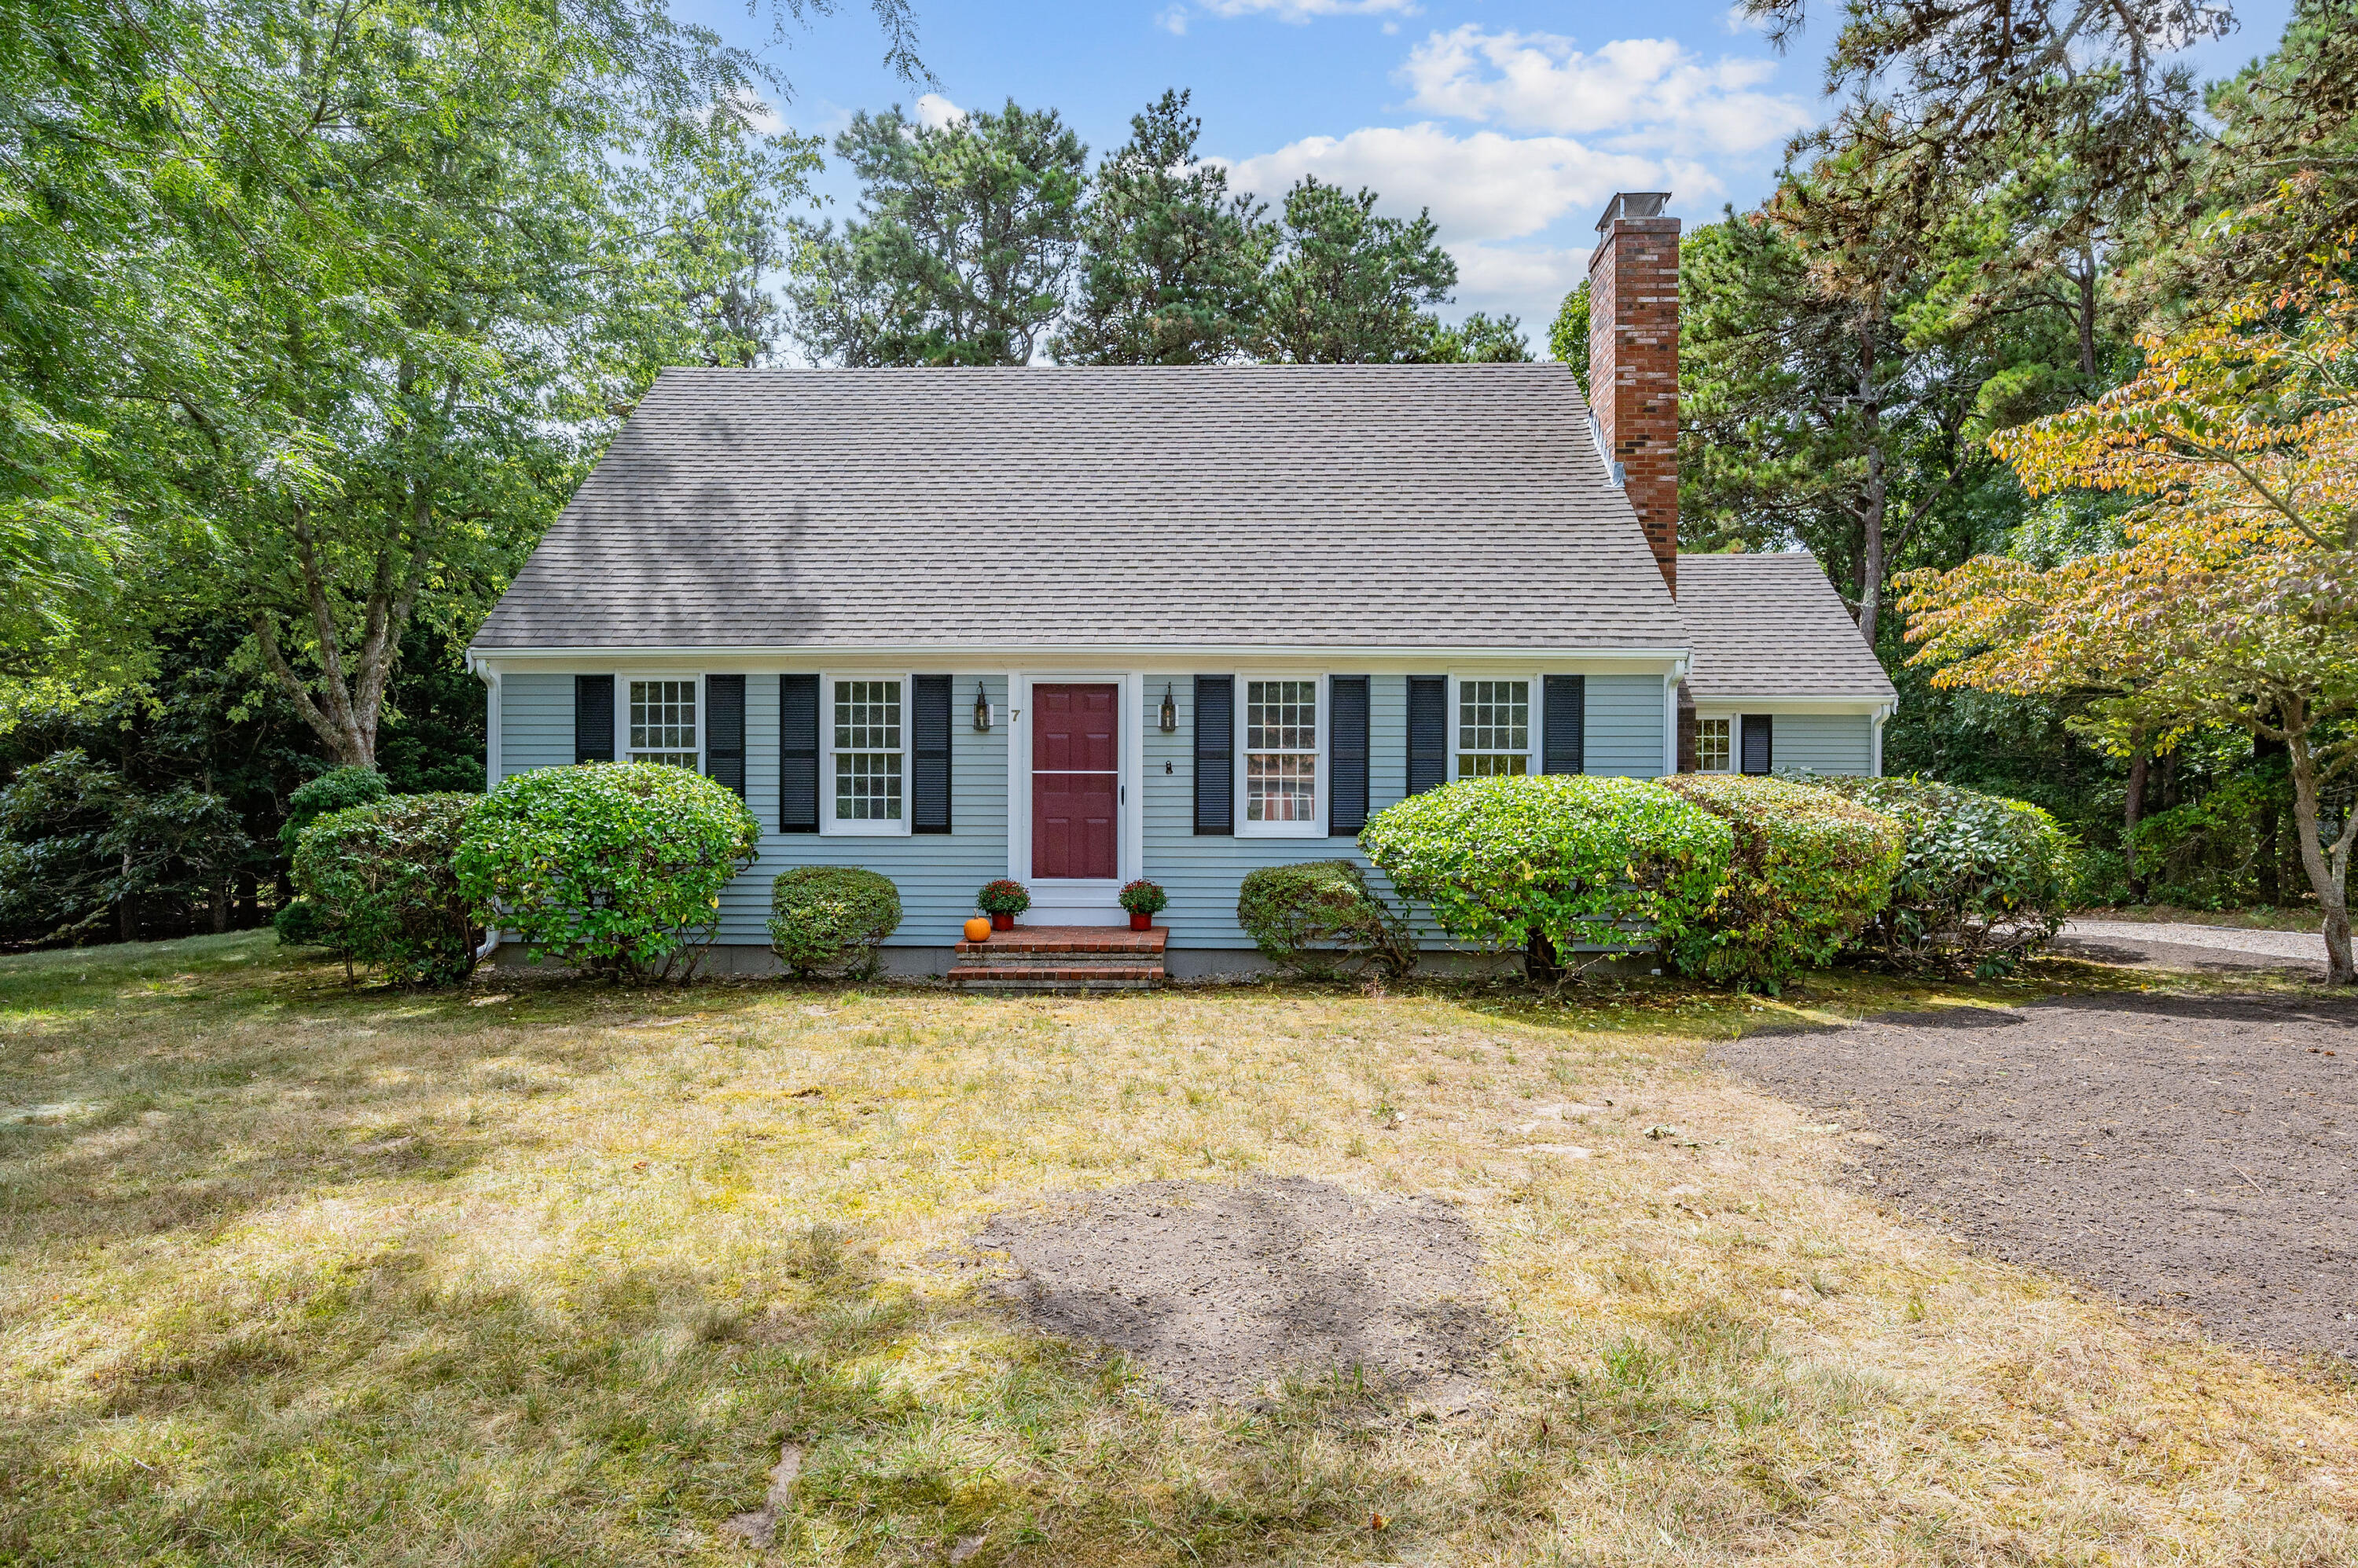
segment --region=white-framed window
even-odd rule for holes
[[[1696,767],[1699,772],[1714,773],[1729,772],[1732,767],[1732,719],[1723,717],[1696,719]]]
[[[1537,682],[1529,678],[1462,678],[1454,682],[1455,703],[1454,735],[1455,758],[1453,777],[1460,779],[1531,773],[1536,737],[1532,702]]]
[[[902,676],[826,676],[821,726],[826,752],[822,776],[822,825],[826,832],[846,834],[903,834],[909,829],[908,776],[909,681]]]
[[[630,676],[623,681],[624,760],[679,766],[700,771],[702,741],[699,681],[696,676]]]
[[[1325,686],[1323,676],[1240,676],[1240,794],[1236,831],[1244,836],[1314,837],[1324,836],[1323,778],[1325,732]]]

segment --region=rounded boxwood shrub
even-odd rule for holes
[[[617,979],[690,978],[718,929],[721,889],[756,856],[759,823],[733,792],[693,772],[662,763],[625,762],[543,769],[507,779],[481,799],[456,857],[461,888],[480,910],[535,951]]]
[[[1362,869],[1353,861],[1336,860],[1255,869],[1242,881],[1236,912],[1239,923],[1264,956],[1289,972],[1320,978],[1372,967],[1395,979],[1413,968],[1418,952],[1412,930],[1369,886]]]
[[[386,798],[392,791],[382,774],[371,768],[338,767],[310,779],[290,793],[279,834],[281,850],[291,860],[298,849],[302,832],[320,816]],[[339,939],[333,919],[298,895],[274,914],[273,925],[282,945],[312,946],[339,949]]]
[[[1888,903],[1856,938],[1856,948],[1894,967],[2001,977],[2051,939],[2068,916],[2076,860],[2074,843],[2047,812],[2025,803],[1913,777],[1826,777],[1812,783],[1897,820],[1908,839]]]
[[[471,974],[481,934],[469,900],[461,893],[453,860],[476,796],[451,794],[391,795],[315,817],[302,832],[293,859],[291,877],[303,897],[288,910],[309,910],[319,935],[308,939],[401,983],[455,984]]]
[[[1786,778],[1689,773],[1660,781],[1674,793],[1728,822],[1734,836],[1728,879],[1706,915],[1669,947],[1670,957],[1682,972],[1713,980],[1778,989],[1803,968],[1824,967],[1887,902],[1907,839],[1898,821],[1828,791]]]
[[[838,968],[863,980],[876,973],[881,944],[897,929],[903,914],[895,884],[882,874],[859,867],[812,866],[791,869],[773,879],[770,929],[773,951],[796,977],[810,977]]]
[[[1650,781],[1588,775],[1538,775],[1466,780],[1411,797],[1372,816],[1360,835],[1360,845],[1402,895],[1429,904],[1437,925],[1455,937],[1501,951],[1522,946],[1535,975],[1543,978],[1563,955],[1582,945],[1622,949],[1641,943],[1675,944],[1700,922],[1724,881],[1733,843],[1728,824]]]

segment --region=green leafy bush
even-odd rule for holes
[[[480,936],[468,899],[460,892],[453,860],[476,796],[449,794],[388,796],[317,816],[303,830],[293,859],[292,877],[303,901],[290,908],[310,908],[322,934],[312,940],[404,984],[450,984],[471,974]]]
[[[291,860],[297,851],[303,831],[321,816],[386,798],[391,792],[384,776],[373,769],[341,766],[312,778],[291,792],[278,837],[282,852]],[[302,897],[298,895],[275,913],[272,925],[282,945],[320,946],[341,952],[341,938],[334,917]]]
[[[510,778],[481,798],[456,859],[462,890],[478,908],[535,951],[618,979],[689,978],[718,929],[721,889],[757,852],[759,823],[733,792],[689,770],[654,763],[630,762],[543,769]]]
[[[896,930],[903,915],[896,886],[889,878],[872,871],[852,867],[814,866],[791,869],[773,880],[770,930],[774,953],[798,977],[808,977],[839,968],[862,979],[872,977],[878,968],[880,945]]]
[[[310,779],[290,793],[280,835],[281,847],[291,859],[297,849],[303,830],[320,816],[384,799],[392,793],[384,776],[372,768],[339,767]]]
[[[1525,946],[1536,974],[1578,946],[1628,948],[1635,940],[1675,944],[1700,922],[1725,878],[1733,842],[1728,824],[1650,781],[1587,775],[1541,775],[1467,780],[1411,797],[1372,816],[1360,836],[1361,847],[1403,895],[1429,904],[1437,925],[1455,937],[1500,950]]]
[[[1823,967],[1887,903],[1907,838],[1898,821],[1825,790],[1787,779],[1692,773],[1660,781],[1671,791],[1730,823],[1734,844],[1727,880],[1706,915],[1668,948],[1674,964],[1691,976],[1776,990],[1802,968]]]
[[[1417,946],[1412,929],[1368,885],[1363,871],[1353,861],[1335,860],[1255,869],[1243,879],[1237,907],[1238,920],[1265,957],[1291,972],[1320,978],[1373,967],[1392,979],[1405,974],[1416,965]]]
[[[2048,813],[2028,804],[1913,777],[1862,778],[1823,776],[1812,782],[1899,822],[1909,840],[1887,906],[1863,930],[1855,946],[1892,966],[1999,977],[2050,941],[2068,916],[2076,859],[2074,843]]]

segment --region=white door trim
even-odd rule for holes
[[[1143,742],[1140,693],[1143,677],[1133,672],[1040,670],[1009,675],[1009,876],[1030,890],[1033,903],[1023,920],[1032,925],[1124,925],[1128,918],[1117,901],[1120,885],[1141,872],[1143,816],[1139,768]],[[1116,721],[1120,744],[1118,873],[1111,879],[1034,879],[1032,871],[1032,688],[1034,684],[1112,684],[1122,709]]]

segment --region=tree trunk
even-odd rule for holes
[[[2303,866],[2320,906],[2328,960],[2328,983],[2337,985],[2358,984],[2358,968],[2353,968],[2351,923],[2346,899],[2347,868],[2353,842],[2358,840],[2358,807],[2353,808],[2331,849],[2320,841],[2320,802],[2314,754],[2304,716],[2284,715],[2294,795],[2294,815]]]
[[[1875,323],[1870,317],[1863,330],[1860,343],[1859,394],[1866,444],[1866,475],[1860,510],[1862,541],[1858,624],[1863,637],[1871,649],[1876,645],[1880,596],[1885,576],[1885,526],[1887,506],[1887,483],[1875,380],[1877,344]]]
[[[121,858],[122,890],[117,898],[118,928],[120,940],[125,943],[136,942],[138,921],[135,897],[129,889],[133,868],[133,859],[130,849],[126,847]]]
[[[217,876],[213,883],[211,901],[211,922],[213,934],[222,935],[229,931],[232,908],[232,879],[226,871]]]
[[[2075,279],[2079,288],[2080,301],[2078,315],[2079,368],[2082,377],[2093,381],[2097,372],[2094,323],[2096,309],[2097,267],[2093,243],[2083,245],[2081,265]]]
[[[1525,967],[1527,979],[1535,984],[1557,985],[1563,978],[1563,970],[1553,945],[1539,927],[1527,928]]]
[[[2142,816],[2149,762],[2147,749],[2140,741],[2133,751],[2126,789],[2124,817],[2123,851],[2128,878],[2133,893],[2142,896],[2135,836]]]

